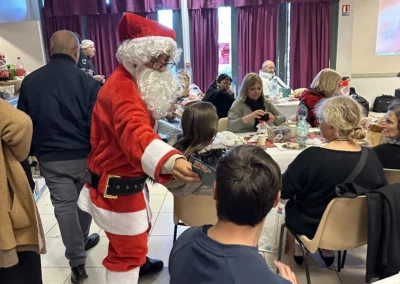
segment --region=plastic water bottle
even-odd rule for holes
[[[271,100],[273,103],[277,103],[279,99],[278,80],[276,77],[272,79],[271,90],[270,94]]]
[[[308,130],[307,118],[308,114],[308,110],[306,106],[305,106],[303,102],[301,102],[298,108],[296,113],[297,117],[296,132],[296,139],[300,146],[301,145],[305,145],[307,140]]]
[[[21,57],[17,57],[17,60],[15,65],[22,68],[25,68],[25,64],[24,63],[21,59]]]

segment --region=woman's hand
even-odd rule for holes
[[[277,261],[275,261],[275,263],[278,269],[280,275],[285,279],[293,283],[293,284],[297,284],[297,281],[294,273],[292,272],[290,267],[289,266]]]
[[[275,121],[275,117],[271,112],[267,112],[268,115],[269,113],[269,121],[268,119],[267,124],[273,123]]]
[[[242,119],[244,123],[248,123],[252,120],[254,119],[258,119],[265,115],[266,113],[265,111],[261,110],[257,110],[252,113],[248,115],[243,117]]]

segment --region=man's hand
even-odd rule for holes
[[[293,284],[297,284],[296,278],[294,273],[292,272],[290,267],[289,266],[282,263],[278,261],[275,261],[275,263],[278,269],[280,276],[281,276],[285,279],[291,281]]]
[[[189,183],[200,183],[201,181],[197,173],[193,172],[192,169],[192,164],[184,159],[180,158],[176,159],[178,160],[175,160],[173,171],[172,173],[174,177],[178,180],[182,182]]]
[[[103,82],[103,81],[105,78],[105,76],[103,75],[95,75],[94,77],[97,81],[102,82]]]

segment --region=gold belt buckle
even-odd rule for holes
[[[108,175],[107,180],[107,182],[106,187],[104,192],[103,197],[109,199],[116,199],[119,197],[115,195],[110,195],[106,192],[108,192],[109,184],[109,179],[112,178],[121,178],[120,176],[112,175]]]

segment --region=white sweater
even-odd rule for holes
[[[279,88],[288,88],[288,87],[278,76],[274,75],[271,76],[271,74],[260,70],[259,74],[263,82],[263,92],[265,97],[269,98],[270,96],[271,89],[272,85],[272,82],[273,78],[277,78]]]

